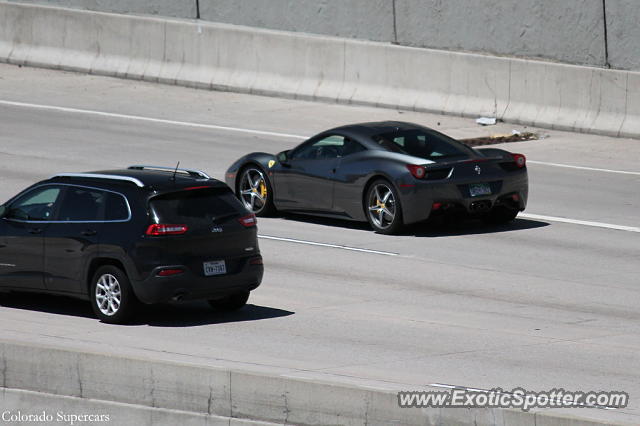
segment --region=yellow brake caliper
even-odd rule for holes
[[[261,181],[260,186],[260,192],[262,197],[265,198],[267,195],[267,189],[266,185],[264,181]]]

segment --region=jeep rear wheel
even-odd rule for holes
[[[133,292],[128,278],[124,272],[118,267],[110,265],[99,267],[94,275],[91,283],[90,296],[92,307],[97,317],[102,321],[106,323],[121,324],[127,322],[133,315],[138,302]]]

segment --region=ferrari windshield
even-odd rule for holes
[[[410,130],[400,130],[393,132],[381,134],[373,136],[373,140],[386,150],[401,153],[434,161],[452,157],[467,156],[472,152],[467,146],[455,140],[437,132],[432,132],[420,129],[412,129]]]

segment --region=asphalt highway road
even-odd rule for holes
[[[521,387],[534,391],[558,388],[573,390],[621,390],[630,393],[630,408],[617,411],[592,409],[575,414],[640,422],[640,310],[640,141],[533,129],[548,137],[541,140],[508,144],[505,148],[528,155],[531,199],[525,215],[509,226],[489,227],[471,221],[453,226],[418,225],[399,236],[376,235],[363,224],[295,216],[259,219],[260,245],[265,261],[265,279],[244,310],[230,315],[217,314],[200,302],[147,308],[132,326],[115,326],[98,323],[86,302],[47,296],[15,296],[2,301],[0,338],[69,348],[269,372],[291,376],[410,389],[431,384],[450,384],[484,389]],[[0,197],[3,201],[31,183],[59,172],[86,171],[144,164],[200,168],[221,179],[230,162],[250,151],[277,152],[297,145],[301,137],[339,124],[384,119],[416,121],[460,138],[506,132],[524,127],[505,124],[481,128],[470,119],[361,107],[333,105],[204,91],[68,73],[0,65]]]

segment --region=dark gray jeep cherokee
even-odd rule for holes
[[[84,173],[65,173],[37,183],[26,189],[0,207],[0,292],[15,291],[30,291],[72,296],[90,300],[96,314],[103,322],[122,323],[130,319],[139,303],[151,304],[175,300],[205,299],[215,308],[225,310],[238,309],[246,304],[250,291],[260,286],[263,274],[263,264],[258,245],[256,219],[235,197],[229,187],[200,171],[149,166],[132,166],[127,169]]]

